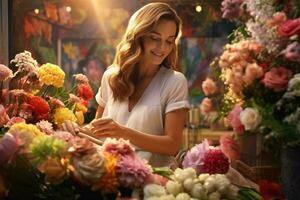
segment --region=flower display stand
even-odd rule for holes
[[[262,145],[262,136],[259,134],[246,134],[238,138],[238,142],[240,146],[241,157],[231,165],[246,177],[255,182],[259,181],[264,179],[272,181],[278,181],[280,172],[279,167],[275,160],[274,156],[270,153],[263,150]]]

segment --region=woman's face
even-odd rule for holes
[[[160,65],[163,61],[170,53],[174,47],[175,43],[176,35],[176,31],[177,27],[175,22],[170,20],[160,20],[157,24],[152,31],[143,37],[143,53],[142,62],[150,63],[151,64],[156,65]]]

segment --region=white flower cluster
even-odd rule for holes
[[[249,12],[251,16],[255,17],[256,20],[264,22],[268,19],[272,17],[275,12],[274,6],[274,0],[245,0],[244,3],[246,4],[248,12]]]
[[[247,29],[251,35],[254,39],[267,49],[268,53],[279,53],[280,43],[280,39],[277,34],[275,29],[268,27],[264,23],[257,21],[250,20],[246,23]]]
[[[159,185],[153,184],[149,184],[144,187],[144,200],[197,200],[195,199],[204,200],[218,200],[226,198],[227,199],[235,199],[237,195],[239,190],[236,186],[232,185],[225,175],[221,174],[217,174],[213,175],[205,174],[196,175],[196,171],[192,168],[187,168],[183,169],[177,168],[174,173],[171,180],[167,182],[165,187]]]

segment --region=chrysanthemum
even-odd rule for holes
[[[48,121],[44,120],[40,120],[42,121],[39,121],[36,125],[41,131],[49,135],[52,135],[54,132],[52,124]]]
[[[151,167],[147,164],[145,160],[137,156],[127,155],[126,155],[122,157],[121,158],[117,165],[117,174],[121,184],[127,187],[133,188],[142,186],[145,183],[146,179],[150,177],[151,171]]]
[[[76,122],[77,120],[77,119],[73,112],[67,108],[64,108],[60,107],[56,109],[54,115],[54,122],[57,124],[61,124],[68,120],[71,121]]]
[[[4,65],[0,64],[0,81],[3,81],[13,76],[12,70],[11,70],[7,67]]]
[[[81,103],[80,104],[79,102],[75,104],[75,107],[76,111],[82,111],[84,113],[88,112],[86,111],[88,110],[86,106]]]
[[[130,144],[128,140],[125,140],[121,138],[117,140],[118,139],[112,138],[107,138],[102,146],[102,150],[109,153],[119,155],[127,155],[132,154],[134,153],[134,149]]]
[[[118,160],[118,156],[111,154],[107,154],[109,153],[105,154],[106,162],[106,174],[101,178],[100,182],[92,186],[92,190],[96,191],[97,190],[101,189],[104,192],[108,193],[117,192],[117,187],[118,189],[119,183],[116,174],[116,168]]]
[[[22,144],[23,146],[24,144],[25,148],[31,143],[36,136],[39,136],[44,135],[35,125],[29,124],[28,124],[21,122],[22,123],[17,123],[11,126],[9,130],[8,129],[8,133],[10,133],[15,136],[19,138]]]
[[[56,87],[62,87],[64,83],[65,74],[63,70],[58,66],[53,64],[48,63],[43,65],[38,69],[39,77],[40,81],[45,84],[48,85],[52,85]]]
[[[84,115],[82,111],[77,111],[76,110],[75,115],[77,119],[77,122],[79,125],[83,125],[84,123]]]

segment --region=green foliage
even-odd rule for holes
[[[33,142],[30,146],[29,149],[29,153],[32,154],[35,159],[33,160],[33,164],[36,165],[37,165],[49,157],[59,157],[63,155],[66,150],[67,144],[65,141],[58,139],[54,137],[43,136],[39,136],[39,137],[34,138]]]

